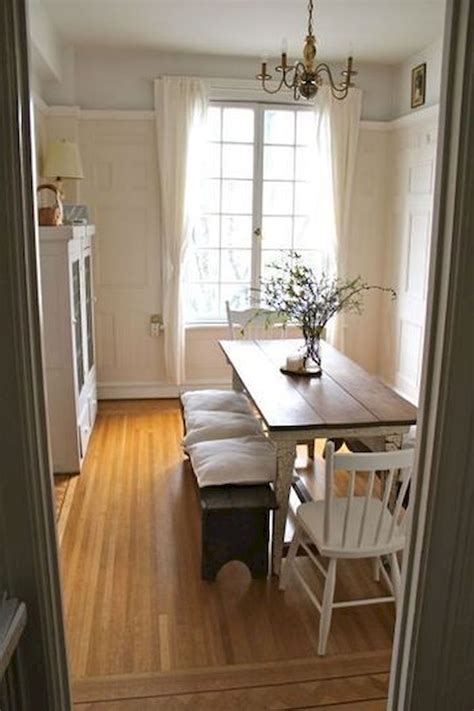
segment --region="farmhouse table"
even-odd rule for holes
[[[319,378],[283,374],[279,367],[285,364],[287,355],[295,352],[303,341],[288,339],[273,340],[231,340],[218,341],[233,372],[233,386],[235,390],[245,390],[259,413],[277,450],[277,471],[274,489],[279,507],[275,513],[272,547],[272,572],[279,575],[282,556],[289,497],[294,471],[297,442],[322,438],[362,439],[370,437],[383,437],[386,451],[400,448],[403,436],[416,421],[416,408],[354,362],[324,341],[321,345],[323,375]]]

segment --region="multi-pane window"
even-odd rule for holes
[[[261,267],[260,272],[263,277],[269,273],[271,263],[281,260],[285,251],[294,250],[301,254],[308,264],[317,268],[321,268],[322,253],[312,227],[311,213],[315,206],[315,199],[311,174],[315,169],[312,159],[314,138],[313,119],[311,112],[298,110],[264,109],[263,136],[263,151]]]
[[[304,255],[308,263],[319,268],[322,262],[321,246],[311,227],[311,213],[315,203],[310,173],[314,170],[311,147],[314,136],[311,113],[304,110],[241,106],[213,105],[208,111],[208,141],[206,175],[203,187],[201,219],[188,252],[186,290],[188,322],[221,321],[225,318],[225,301],[229,300],[235,309],[248,306],[259,285],[261,276],[268,274],[270,263],[281,258],[289,250],[294,249]]]

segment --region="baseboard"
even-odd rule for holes
[[[183,392],[187,390],[208,389],[231,389],[231,383],[229,378],[219,378],[213,381],[201,380],[192,380],[179,386],[163,382],[108,382],[98,383],[97,389],[99,400],[129,399],[158,399],[177,398]]]

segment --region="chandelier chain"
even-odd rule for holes
[[[308,35],[312,35],[313,31],[313,8],[314,10],[313,0],[309,0],[308,7],[308,14],[309,12],[308,19]]]

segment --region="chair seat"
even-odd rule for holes
[[[276,474],[276,450],[266,437],[262,435],[200,442],[189,447],[188,452],[199,487],[235,484],[248,484],[273,482]]]
[[[183,439],[182,446],[186,449],[190,446],[199,442],[237,437],[262,435],[262,430],[261,423],[252,415],[248,414],[225,411],[190,410],[185,413],[186,434]]]
[[[247,397],[241,393],[232,391],[207,389],[205,390],[189,391],[181,394],[181,401],[185,413],[198,410],[217,411],[226,411],[247,414],[252,414],[252,407]]]
[[[359,533],[365,505],[365,497],[355,497],[352,502],[345,545],[342,545],[344,525],[347,503],[347,498],[333,498],[331,513],[331,526],[333,534],[329,542],[324,545],[324,501],[310,502],[301,505],[297,511],[297,517],[306,533],[316,545],[321,555],[325,556],[347,558],[363,558],[382,555],[403,549],[405,537],[399,525],[395,525],[394,536],[390,539],[390,544],[386,544],[393,519],[387,508],[383,514],[379,543],[374,542],[383,504],[379,499],[372,498],[368,504],[366,526],[361,544],[358,543]]]

